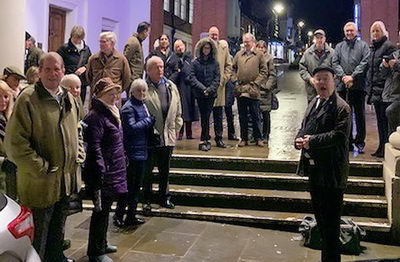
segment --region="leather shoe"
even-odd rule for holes
[[[200,146],[197,148],[201,151],[203,151],[207,152],[208,151],[207,144],[206,143],[202,143],[198,145]]]
[[[187,138],[189,140],[191,140],[195,138],[191,135],[188,135]]]
[[[107,245],[105,249],[105,253],[107,254],[112,253],[116,253],[117,251],[117,246],[111,245]]]
[[[116,216],[115,214],[113,217],[113,222],[114,226],[119,227],[123,227],[124,225],[124,221]]]
[[[226,146],[222,140],[216,140],[216,146],[222,148],[226,148]]]
[[[147,203],[143,204],[143,209],[142,207],[143,213],[145,216],[150,216],[151,214],[151,210],[152,208],[150,203]]]
[[[170,209],[174,209],[175,207],[175,205],[168,199],[164,201],[160,204],[160,206]]]
[[[206,141],[206,144],[207,150],[211,150],[211,143],[208,141]]]
[[[265,146],[263,141],[261,140],[260,140],[256,142],[256,146],[260,147],[264,147]]]
[[[239,138],[234,134],[235,135],[228,136],[228,140],[237,141],[238,141],[241,139]]]
[[[242,147],[247,146],[249,145],[248,141],[241,141],[238,145],[238,147]]]
[[[127,217],[124,222],[125,226],[133,226],[140,225],[145,223],[145,220],[141,218],[138,218],[134,216],[135,217]]]
[[[109,257],[106,255],[102,255],[100,256],[89,256],[89,262],[113,262],[113,260]]]

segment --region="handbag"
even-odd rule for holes
[[[279,107],[279,101],[275,93],[273,92],[272,91],[271,101],[272,99],[271,104],[271,110],[277,110]]]
[[[346,254],[353,255],[358,255],[363,251],[363,247],[360,244],[361,240],[365,237],[366,233],[364,229],[360,228],[352,219],[348,218],[341,218],[340,227],[340,233],[341,251]],[[299,227],[299,231],[303,238],[303,245],[315,249],[321,249],[322,246],[321,235],[316,222],[315,218],[311,216],[305,216],[302,221]]]

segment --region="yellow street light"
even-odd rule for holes
[[[280,3],[276,3],[273,8],[274,11],[278,14],[282,13],[284,11],[285,7]]]
[[[299,28],[303,28],[305,24],[304,21],[300,21],[299,20],[298,25]]]

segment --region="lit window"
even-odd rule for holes
[[[174,3],[174,15],[179,17],[180,15],[180,0],[175,0]]]
[[[180,13],[180,18],[183,18],[181,19],[186,20],[187,18],[187,0],[181,0],[180,3],[181,1],[180,11],[181,15]]]
[[[189,0],[189,23],[192,24],[193,22],[193,0]]]
[[[168,12],[170,11],[170,1],[168,0],[164,0],[164,10]]]

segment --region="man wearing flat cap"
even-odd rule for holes
[[[332,67],[321,66],[314,69],[312,76],[315,82],[315,87],[317,95],[309,104],[307,109],[300,129],[295,139],[295,148],[302,151],[297,171],[298,175],[308,176],[312,204],[318,227],[321,233],[322,243],[322,262],[327,261],[340,261],[340,218],[343,201],[343,194],[347,182],[349,166],[348,152],[349,142],[348,138],[350,133],[350,107],[340,96],[335,93],[334,71]]]
[[[326,33],[321,29],[319,29],[314,32],[314,44],[305,51],[303,56],[300,61],[299,66],[300,74],[301,78],[305,81],[305,86],[307,93],[307,98],[308,104],[316,95],[315,84],[315,80],[312,75],[312,73],[317,67],[324,66],[332,67],[333,66],[332,62],[334,54],[334,50],[326,43]]]
[[[15,66],[7,66],[9,67],[5,67],[3,71],[3,75],[1,79],[5,81],[12,90],[14,99],[14,101],[19,94],[21,90],[20,83],[21,80],[26,79],[23,73]]]

